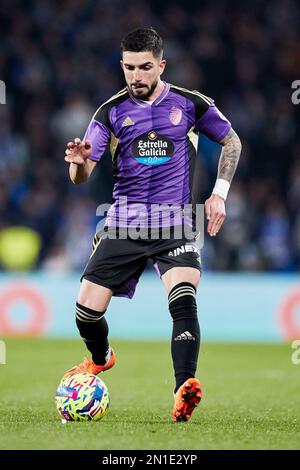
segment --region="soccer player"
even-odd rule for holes
[[[82,276],[76,307],[76,323],[82,338],[91,354],[91,358],[69,370],[65,376],[84,371],[97,374],[113,367],[115,363],[115,354],[108,342],[108,326],[104,316],[112,296],[133,297],[136,285],[148,259],[153,261],[168,294],[169,311],[173,321],[171,349],[175,378],[173,420],[178,421],[187,421],[200,401],[202,393],[200,381],[195,377],[200,343],[200,332],[197,314],[196,293],[201,274],[200,255],[196,245],[197,233],[193,239],[188,239],[185,233],[180,237],[174,236],[178,221],[175,216],[169,220],[170,236],[166,239],[163,229],[167,225],[159,218],[151,219],[153,204],[178,207],[178,213],[183,216],[186,204],[193,203],[191,189],[193,174],[193,166],[196,156],[198,135],[202,133],[223,146],[219,162],[217,178],[212,194],[205,202],[208,234],[213,237],[219,232],[225,218],[225,201],[239,159],[241,148],[240,140],[228,121],[215,105],[213,100],[197,91],[190,91],[162,81],[161,76],[167,63],[163,56],[163,41],[153,28],[141,28],[130,33],[121,41],[121,64],[127,86],[109,99],[97,109],[89,125],[83,140],[77,138],[67,144],[65,160],[70,163],[69,171],[71,180],[77,185],[87,181],[110,143],[114,172],[113,204],[108,212],[103,232],[95,235],[93,252]],[[159,236],[142,238],[120,236],[120,229],[130,227],[138,215],[145,222],[147,227],[156,228]],[[127,205],[122,207],[124,197]]]

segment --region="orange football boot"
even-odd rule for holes
[[[194,410],[199,404],[202,397],[202,393],[201,384],[199,380],[195,378],[188,378],[184,383],[177,391],[174,396],[174,408],[173,412],[172,417],[174,421],[188,421],[191,417]]]
[[[67,371],[63,378],[80,373],[85,372],[87,372],[91,374],[96,375],[107,370],[111,368],[115,365],[116,359],[115,354],[112,348],[111,349],[111,353],[110,357],[106,363],[107,364],[101,365],[96,365],[93,360],[94,359],[87,359],[85,358],[83,362]]]

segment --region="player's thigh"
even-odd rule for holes
[[[113,292],[108,288],[94,283],[86,279],[82,279],[82,280],[77,300],[78,303],[86,307],[100,312],[106,310],[108,306],[112,296]]]
[[[172,267],[162,275],[161,278],[166,289],[169,294],[173,287],[180,283],[184,282],[188,282],[192,284],[196,287],[198,287],[200,280],[201,274],[199,270],[195,268],[191,267]]]

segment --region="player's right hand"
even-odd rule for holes
[[[65,151],[65,161],[69,163],[73,163],[79,165],[83,165],[92,152],[92,145],[90,141],[88,141],[82,142],[80,138],[75,138],[73,142],[69,142]]]

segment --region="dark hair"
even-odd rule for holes
[[[120,46],[122,55],[124,51],[137,52],[151,51],[155,57],[162,56],[163,48],[163,41],[159,34],[151,27],[147,28],[139,28],[132,31],[125,36],[122,40]]]

